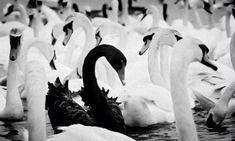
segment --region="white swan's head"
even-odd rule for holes
[[[150,5],[146,8],[145,9],[143,12],[143,18],[142,16],[141,21],[149,14],[153,14],[153,13],[157,14],[160,13],[158,8],[157,7],[153,5]]]
[[[170,29],[161,28],[153,27],[155,28],[150,28],[143,38],[144,45],[143,46],[139,53],[139,55],[140,55],[144,54],[149,47],[153,44],[156,45],[157,48],[159,48],[159,46],[164,45],[173,46],[178,40],[182,39],[182,37],[180,33],[176,30]]]
[[[51,36],[51,45],[55,45],[59,37],[64,34],[63,29],[63,23],[58,23],[54,25],[52,29]]]
[[[199,40],[191,37],[184,37],[184,38],[178,41],[174,46],[173,50],[173,54],[172,58],[173,58],[176,60],[186,60],[190,62],[194,62],[195,61],[200,62],[206,66],[211,68],[212,69],[216,71],[217,69],[217,67],[210,61],[208,53],[209,51],[208,47]]]
[[[208,1],[202,0],[190,0],[189,3],[189,4],[191,7],[200,8],[204,9],[204,10],[210,14],[212,14],[211,9],[210,11],[211,7],[211,6]]]
[[[90,24],[90,20],[83,14],[79,13],[74,13],[70,15],[66,18],[65,23],[65,25],[63,27],[63,31],[65,34],[64,41],[63,39],[63,44],[64,46],[67,45],[67,44],[71,37],[74,31],[75,30],[80,27],[85,26],[87,25],[85,24]]]
[[[16,8],[14,4],[11,4],[10,3],[6,4],[6,5],[3,9],[3,20],[2,22],[4,23],[8,21],[14,21],[20,19],[21,14],[20,13],[18,9]]]
[[[69,0],[58,0],[59,14],[63,14],[64,13],[64,9],[70,7],[70,5]]]
[[[16,28],[15,28],[11,30],[10,35],[10,45],[11,49],[10,50],[10,54],[9,58],[12,62],[13,61],[17,60],[21,46],[22,36],[22,31]]]
[[[104,44],[99,46],[106,46],[107,50],[109,48],[108,52],[106,56],[107,61],[108,61],[113,68],[117,73],[119,77],[119,78],[123,85],[125,85],[126,81],[125,83],[125,69],[127,62],[127,60],[125,56],[121,51],[114,47],[110,45],[106,45]],[[97,45],[96,49],[98,47]],[[110,48],[111,47],[113,48]]]
[[[29,27],[32,27],[33,19],[34,21],[35,16],[37,16],[37,12],[38,14],[37,9],[28,9],[29,21]]]
[[[124,27],[119,24],[115,22],[106,22],[102,24],[96,29],[95,37],[96,39],[96,45],[99,45],[101,42],[103,37],[104,37],[109,34],[119,34],[121,36],[126,36],[127,33],[126,32],[124,28]]]

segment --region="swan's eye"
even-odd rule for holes
[[[113,7],[108,7],[108,11],[109,9],[111,12],[112,8]]]

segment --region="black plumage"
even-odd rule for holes
[[[107,59],[116,71],[122,69],[126,64],[126,59],[124,55],[119,50],[112,46],[108,45],[100,45],[91,50],[86,57],[83,66],[83,81],[84,87],[78,92],[87,107],[86,110],[72,100],[73,93],[68,89],[67,83],[64,85],[62,85],[58,78],[54,85],[49,82],[49,89],[48,94],[46,100],[46,106],[51,123],[54,129],[59,126],[67,126],[73,124],[79,123],[85,125],[93,125],[106,128],[110,130],[125,133],[126,129],[123,117],[119,105],[120,103],[117,102],[117,98],[108,97],[109,91],[104,89],[105,88],[100,89],[97,83],[95,75],[95,64],[98,59],[103,56]]]

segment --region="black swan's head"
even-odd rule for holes
[[[105,46],[109,46],[108,49],[108,55],[106,57],[107,60],[115,70],[117,72],[120,79],[123,85],[125,85],[125,69],[127,62],[127,60],[123,53],[121,51],[114,47],[109,45],[107,45]]]

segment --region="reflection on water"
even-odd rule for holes
[[[230,141],[235,140],[235,117],[228,119],[226,119],[223,123],[222,128],[218,129],[210,129],[205,126],[205,122],[207,114],[207,112],[201,109],[198,105],[194,110],[194,116],[195,122],[197,126],[198,135],[201,141],[215,140],[218,141]],[[128,135],[132,137],[137,140],[146,141],[173,141],[177,140],[177,135],[175,129],[175,124],[161,123],[163,124],[159,124],[153,125],[147,128],[141,129],[134,128],[136,129],[134,129],[128,128]],[[22,141],[23,139],[23,127],[25,127],[26,121],[23,121],[19,122],[0,122],[0,141]],[[48,136],[53,134],[49,121],[48,116],[47,117],[47,132]],[[27,108],[25,108],[25,113],[27,113]]]

